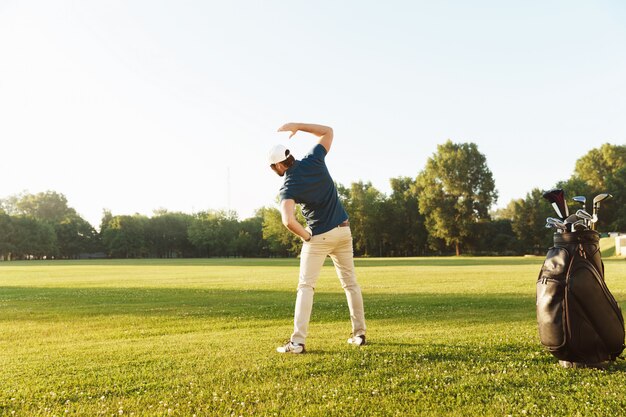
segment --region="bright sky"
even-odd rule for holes
[[[253,215],[256,208],[273,205],[282,180],[269,169],[265,154],[274,143],[285,143],[300,157],[316,143],[312,136],[300,133],[290,140],[275,130],[286,121],[328,124],[335,129],[335,140],[327,161],[334,179],[345,186],[363,179],[388,194],[390,177],[418,175],[438,145],[450,139],[456,142],[476,142],[493,172],[500,197],[497,206],[505,206],[512,198],[522,198],[534,187],[545,189],[571,176],[576,159],[603,143],[626,144],[626,3],[619,1],[390,1],[120,1],[0,0],[0,199],[25,191],[35,193],[51,189],[64,194],[78,213],[97,227],[105,207],[115,214],[151,213],[159,208],[190,213],[208,209],[234,209],[242,219]]]

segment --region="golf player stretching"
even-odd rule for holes
[[[279,145],[272,148],[269,155],[270,166],[279,176],[284,177],[284,182],[280,190],[280,210],[283,225],[303,240],[300,262],[300,268],[294,319],[294,331],[288,343],[276,349],[281,353],[304,353],[308,327],[312,310],[313,300],[316,283],[326,257],[330,256],[335,266],[336,271],[346,295],[352,324],[352,336],[348,339],[348,343],[360,346],[365,344],[365,334],[366,328],[361,290],[356,280],[353,257],[352,237],[347,214],[339,200],[336,188],[325,163],[325,158],[330,150],[333,139],[333,130],[329,127],[315,124],[287,123],[278,129],[279,132],[291,132],[290,139],[299,131],[311,133],[319,138],[318,144],[301,160],[296,160],[286,147]],[[295,218],[295,204],[300,204],[307,224],[305,229]]]

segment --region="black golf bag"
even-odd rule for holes
[[[577,232],[555,233],[553,247],[549,249],[546,259],[541,269],[536,286],[536,309],[540,341],[555,357],[563,361],[587,364],[594,364],[614,360],[624,351],[625,330],[621,309],[607,287],[604,280],[604,268],[599,247],[599,234],[591,229]]]

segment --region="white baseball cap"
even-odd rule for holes
[[[270,165],[286,160],[289,155],[290,155],[290,151],[283,145],[280,144],[275,146],[271,149],[269,153],[268,158]]]

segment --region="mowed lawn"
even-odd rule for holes
[[[369,345],[358,349],[346,343],[350,330],[346,300],[330,262],[324,268],[318,284],[306,355],[280,355],[274,350],[291,335],[299,260],[187,260],[0,262],[0,415],[157,416],[381,416],[446,415],[469,416],[626,416],[626,361],[620,360],[606,370],[561,368],[539,343],[535,315],[535,281],[544,258],[454,258],[357,259],[357,273],[364,294]],[[606,282],[623,308],[626,304],[626,260],[606,259]]]

